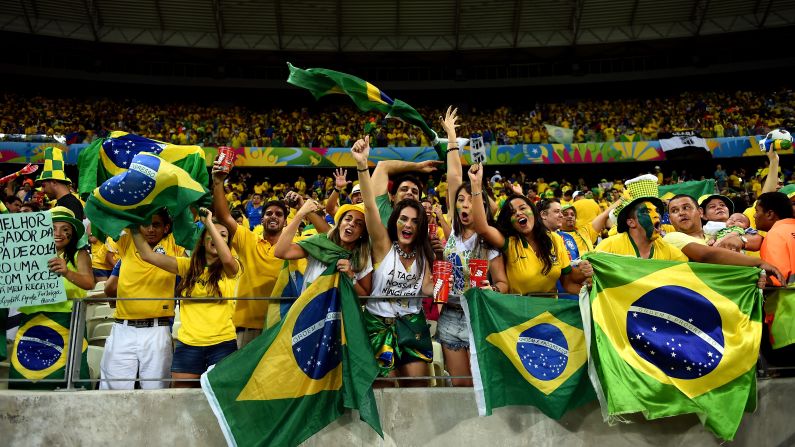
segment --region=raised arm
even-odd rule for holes
[[[458,145],[456,131],[457,123],[457,108],[453,109],[450,105],[441,121],[442,126],[447,134],[448,142],[446,159],[447,165],[447,181],[448,185],[447,196],[448,221],[453,222],[454,215],[455,211],[456,193],[463,180],[463,170],[460,158],[460,149]]]
[[[220,165],[216,162],[213,166],[212,172],[213,202],[213,206],[217,221],[224,225],[229,230],[229,239],[231,240],[236,232],[238,225],[236,221],[231,215],[227,198],[224,189],[224,182],[229,174],[220,169]]]
[[[238,261],[232,256],[231,249],[218,230],[212,220],[213,215],[211,211],[205,208],[200,208],[200,217],[208,232],[211,237],[217,253],[218,261],[222,263],[223,269],[227,277],[233,278],[237,276],[240,267]]]
[[[391,243],[387,232],[381,220],[375,200],[374,183],[370,177],[368,166],[368,160],[370,149],[369,140],[369,136],[365,136],[365,138],[357,140],[354,144],[351,150],[352,155],[356,162],[360,188],[365,207],[365,219],[368,231],[373,247],[373,263],[379,263],[386,255],[390,249]]]
[[[409,162],[398,160],[385,160],[378,162],[372,176],[372,181],[374,188],[374,193],[376,197],[383,195],[388,192],[388,184],[390,176],[405,172],[418,172],[428,174],[433,173],[442,162],[441,161],[431,160],[420,162]]]
[[[704,245],[693,242],[686,245],[682,248],[682,252],[692,261],[715,264],[745,266],[757,267],[764,270],[771,277],[776,277],[782,284],[786,283],[785,279],[779,270],[774,266],[760,259],[726,249],[712,246]]]
[[[609,218],[609,213],[619,205],[623,201],[620,199],[611,204],[610,206],[592,220],[592,225],[596,232],[600,232],[605,229]]]
[[[132,234],[132,238],[138,253],[142,260],[173,274],[178,274],[178,265],[175,257],[154,252],[139,231],[137,226],[132,226],[130,230]]]
[[[316,212],[307,214],[306,219],[314,226],[318,233],[327,233],[331,227],[325,219],[325,216],[322,216]],[[295,209],[299,209],[305,204],[305,200],[298,192],[290,191],[284,196],[288,203],[296,203]],[[319,208],[315,211],[321,210]]]
[[[473,228],[475,232],[482,236],[487,243],[494,247],[501,249],[505,244],[506,239],[499,230],[489,225],[486,217],[484,206],[482,188],[483,167],[479,164],[471,166],[468,173],[471,185],[472,193],[472,199],[471,207]]]
[[[341,191],[351,182],[347,181],[347,170],[338,167],[334,172],[335,182],[335,186],[334,190],[328,199],[325,208],[327,214],[334,216],[338,208]]]
[[[304,249],[299,245],[292,242],[296,234],[301,223],[307,214],[311,213],[320,208],[320,205],[315,201],[310,199],[305,201],[302,207],[296,213],[293,219],[281,233],[279,238],[274,247],[274,256],[281,259],[290,260],[306,258],[308,255]]]
[[[761,193],[771,192],[775,192],[778,184],[779,176],[778,178],[779,160],[779,156],[777,152],[771,147],[767,152],[769,163],[769,171],[762,189]]]

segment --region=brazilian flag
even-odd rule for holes
[[[567,411],[593,400],[595,395],[587,376],[587,352],[579,307],[576,301],[502,294],[480,289],[471,289],[465,293],[472,338],[470,360],[480,416],[491,415],[494,408],[512,405],[532,405],[551,418],[558,419]]]
[[[581,297],[582,315],[592,314],[592,326],[587,327],[592,365],[595,373],[591,375],[605,418],[612,421],[621,414],[642,412],[647,420],[694,412],[704,425],[719,437],[728,440],[733,439],[745,411],[753,411],[756,404],[756,366],[762,333],[762,295],[756,284],[761,270],[757,268],[651,260],[594,252],[586,255],[595,271],[590,297]]]
[[[79,194],[85,199],[96,187],[112,177],[119,175],[129,169],[134,157],[140,153],[145,152],[155,154],[164,160],[186,171],[190,177],[203,185],[209,185],[209,180],[204,149],[199,146],[175,145],[154,140],[120,131],[114,131],[108,138],[98,139],[81,151],[78,158],[79,176]]]
[[[271,297],[284,298],[280,301],[269,301],[265,318],[264,329],[268,329],[281,322],[288,312],[295,300],[285,298],[293,298],[298,296],[301,290],[303,283],[303,272],[298,262],[284,260],[283,267],[279,274],[272,290]]]
[[[264,446],[296,446],[338,418],[346,408],[359,410],[360,417],[383,437],[372,385],[377,375],[377,368],[364,327],[360,308],[350,280],[336,271],[336,261],[350,257],[350,253],[328,240],[324,233],[299,242],[310,256],[329,266],[297,299],[283,318],[242,349],[224,359],[201,376],[202,387],[217,418],[229,445]]]
[[[791,345],[795,343],[795,290],[787,289],[782,289],[774,292],[768,296],[764,303],[765,317],[765,321],[769,328],[769,333],[770,343],[773,349],[779,349]]]
[[[71,312],[35,312],[31,314],[23,314],[12,350],[10,359],[11,367],[9,379],[25,379],[32,382],[12,382],[9,387],[19,389],[53,389],[60,386],[64,386],[65,382],[35,382],[43,380],[65,379],[65,370],[69,345],[69,329]],[[80,379],[87,380],[89,376],[89,368],[87,362],[87,341],[83,337],[82,344],[82,354]],[[88,387],[87,383],[81,383],[76,385]]]
[[[137,225],[149,222],[153,214],[163,207],[167,208],[173,220],[172,228],[176,242],[183,247],[192,247],[197,233],[189,206],[205,206],[211,198],[206,187],[192,178],[186,171],[151,153],[139,153],[132,158],[127,170],[107,180],[89,196],[85,206],[85,212],[93,226],[115,239],[119,237],[122,230],[132,225]]]
[[[668,200],[678,194],[686,194],[696,199],[700,198],[701,196],[715,194],[715,179],[707,179],[709,180],[691,181],[659,186],[659,197],[663,200]]]

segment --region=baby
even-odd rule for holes
[[[725,223],[725,228],[718,230],[708,243],[709,245],[713,245],[714,242],[721,239],[731,233],[736,233],[741,236],[751,232],[756,233],[753,229],[749,229],[750,225],[750,221],[748,217],[741,213],[733,213]]]

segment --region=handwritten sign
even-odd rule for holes
[[[472,164],[476,164],[481,163],[486,164],[487,156],[485,147],[483,137],[478,137],[470,139],[470,147]]]
[[[65,301],[66,296],[62,278],[48,269],[48,261],[57,256],[53,235],[52,215],[48,212],[38,212],[36,213],[16,213],[0,215],[0,308],[19,307],[55,303]]]

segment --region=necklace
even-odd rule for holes
[[[393,242],[393,246],[395,249],[397,254],[402,258],[406,259],[410,259],[416,256],[416,249],[412,250],[410,253],[406,253],[406,252],[402,250],[397,242]]]

